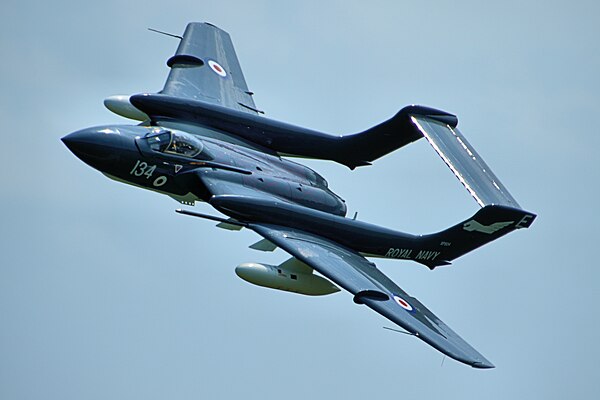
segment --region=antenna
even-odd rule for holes
[[[183,37],[178,35],[172,34],[165,32],[161,31],[151,28],[146,28],[149,30],[153,32],[161,34],[172,37],[177,38],[181,40],[183,39]]]
[[[353,220],[356,220],[358,215],[358,211],[355,211],[355,213],[353,217]]]
[[[411,336],[419,336],[415,333],[412,333],[404,330],[394,329],[395,328],[385,327],[384,325],[383,329],[385,329],[396,332],[404,334]]]

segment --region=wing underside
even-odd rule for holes
[[[355,252],[327,239],[298,230],[279,226],[262,224],[249,224],[248,227],[354,295],[354,302],[364,304],[450,357],[477,368],[494,368],[492,364],[446,325],[421,303],[400,288],[365,258]]]

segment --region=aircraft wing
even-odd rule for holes
[[[191,23],[187,26],[175,55],[168,60],[167,64],[171,70],[161,94],[184,100],[192,100],[219,105],[227,108],[254,114],[258,113],[252,98],[252,94],[248,89],[230,37],[228,33],[209,23]]]
[[[450,357],[476,368],[494,368],[492,364],[446,325],[421,303],[416,299],[407,294],[363,256],[330,240],[295,229],[274,225],[251,223],[248,227],[309,266],[354,295],[354,301],[359,304],[364,304],[403,328],[407,331]]]

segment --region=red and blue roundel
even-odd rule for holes
[[[226,71],[225,70],[220,64],[213,60],[208,60],[208,64],[209,66],[212,70],[214,72],[218,75],[222,77],[226,77],[227,75]]]
[[[414,312],[414,308],[405,300],[401,297],[397,295],[394,295],[393,297],[397,304],[399,304],[401,307],[410,312]]]

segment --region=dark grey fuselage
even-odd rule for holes
[[[346,203],[329,189],[325,179],[308,167],[280,157],[275,153],[245,142],[220,131],[194,124],[164,123],[159,126],[105,126],[85,129],[66,136],[63,141],[80,159],[113,179],[136,186],[166,194],[185,204],[192,204],[196,201],[204,201],[235,220],[250,222],[257,221],[290,227],[319,235],[365,255],[397,259],[412,260],[432,268],[446,264],[463,254],[488,242],[493,236],[469,235],[462,226],[471,222],[466,221],[437,234],[417,236],[346,218]],[[174,147],[175,135],[197,145],[197,154],[179,154],[174,151],[163,151],[168,147]],[[473,217],[482,223],[497,221],[500,210],[497,205],[494,209],[484,208]],[[151,139],[169,132],[171,138],[161,151],[153,147]],[[501,212],[508,218],[518,222],[523,216],[509,209]]]
[[[326,180],[310,168],[280,157],[276,153],[259,149],[216,130],[195,125],[172,124],[180,129],[170,129],[168,123],[162,127],[167,131],[175,131],[201,141],[203,148],[199,154],[193,156],[157,151],[148,144],[146,136],[159,129],[155,127],[117,125],[90,128],[75,132],[63,138],[64,143],[83,161],[112,178],[127,183],[169,195],[185,203],[196,201],[208,201],[214,192],[206,187],[206,179],[200,179],[201,175],[223,186],[235,186],[238,193],[246,191],[254,196],[265,193],[269,199],[275,196],[286,202],[340,216],[346,215],[346,203],[329,189]]]

